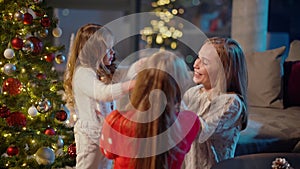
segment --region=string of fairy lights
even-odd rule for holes
[[[182,23],[178,23],[173,20],[175,16],[184,14],[184,9],[182,8],[176,8],[174,4],[176,0],[158,0],[159,1],[153,2],[152,2],[151,6],[155,9],[153,11],[158,18],[157,20],[151,20],[150,22],[151,26],[144,27],[140,32],[141,36],[141,39],[145,41],[147,43],[145,47],[148,48],[153,47],[156,45],[161,47],[159,48],[167,48],[176,49],[177,47],[177,40],[183,36],[182,30],[184,26]]]

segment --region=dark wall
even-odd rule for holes
[[[300,40],[300,0],[269,0],[269,13],[268,28],[268,32],[288,32],[290,37],[290,41],[292,41],[296,39]]]

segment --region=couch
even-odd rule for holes
[[[247,154],[262,153],[296,152],[300,153],[300,40],[294,40],[289,45],[289,50],[284,46],[262,52],[254,52],[246,54],[249,83],[248,89],[249,115],[249,122],[247,127],[241,134],[237,147],[235,156],[238,156]],[[288,51],[287,57],[282,57],[282,54],[286,52],[287,49]]]

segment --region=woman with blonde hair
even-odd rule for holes
[[[200,122],[195,113],[188,111],[180,111],[180,106],[182,95],[187,87],[186,82],[189,82],[190,76],[186,65],[184,61],[173,53],[166,51],[161,51],[153,54],[144,61],[145,65],[137,74],[135,87],[130,94],[129,101],[129,105],[123,110],[116,110],[106,117],[106,121],[103,126],[102,135],[100,141],[101,150],[106,157],[114,160],[114,169],[139,169],[143,168],[152,169],[179,169],[181,165],[185,155],[189,151],[190,146],[200,129]]]
[[[109,29],[97,24],[86,24],[79,29],[76,35],[74,43],[72,45],[71,53],[68,59],[67,66],[64,77],[64,84],[66,104],[71,113],[77,115],[77,120],[74,127],[74,131],[77,157],[76,158],[76,169],[102,169],[111,168],[111,160],[106,159],[101,153],[99,149],[99,141],[102,124],[106,115],[112,111],[113,103],[113,99],[117,98],[131,89],[134,84],[129,81],[123,83],[111,84],[115,66],[112,62],[114,59],[114,49],[113,51],[114,39],[112,33]]]
[[[245,129],[247,125],[247,83],[248,85],[247,70],[245,56],[241,47],[235,40],[228,38],[213,37],[208,39],[201,48],[194,64],[194,74],[193,81],[199,85],[193,87],[186,92],[183,99],[189,110],[196,112],[201,122],[202,129],[192,145],[191,150],[187,155],[185,159],[185,169],[209,169],[215,164],[221,161],[229,158],[233,158],[241,130]]]

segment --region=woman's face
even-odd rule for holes
[[[114,58],[115,52],[112,48],[110,48],[106,50],[106,54],[103,59],[103,63],[107,66],[111,65],[112,62]]]
[[[218,54],[215,48],[211,44],[207,43],[203,45],[198,54],[198,57],[194,63],[193,68],[194,66],[194,72],[193,81],[198,84],[203,84],[205,89],[211,89],[213,80],[215,80],[218,68],[219,58]]]

